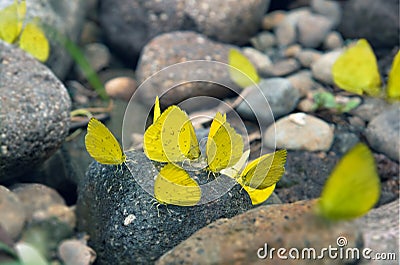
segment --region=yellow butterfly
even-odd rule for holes
[[[222,169],[230,167],[237,163],[242,156],[244,144],[241,135],[236,132],[230,125],[226,120],[226,114],[222,115],[219,111],[214,118],[210,128],[206,146],[206,150],[208,169],[212,172],[216,173],[221,171]]]
[[[378,200],[380,195],[380,180],[377,171],[374,158],[370,150],[365,144],[359,143],[348,152],[335,167],[327,181],[324,187],[319,201],[317,207],[317,213],[325,218],[334,220],[349,219],[361,216],[368,212],[374,206]]]
[[[387,85],[387,97],[390,99],[396,100],[400,100],[400,49],[393,60],[393,61],[389,75],[389,77]]]
[[[85,137],[85,142],[86,148],[91,157],[92,157],[98,162],[102,164],[120,165],[126,161],[126,156],[118,142],[114,136],[105,125],[95,118],[91,118],[88,124],[87,133]]]
[[[239,182],[246,186],[256,189],[262,190],[267,188],[273,185],[280,180],[285,170],[284,166],[286,162],[287,152],[286,150],[279,150],[273,153],[266,154],[248,163],[244,169],[241,173],[239,177]]]
[[[154,193],[155,197],[159,203],[164,204],[169,204],[181,206],[193,206],[197,204],[200,200],[201,196],[201,191],[200,187],[196,181],[192,179],[186,171],[178,167],[173,164],[169,163],[161,169],[155,180],[154,187]]]
[[[381,92],[381,80],[378,68],[377,60],[373,51],[366,39],[359,39],[356,44],[350,47],[342,54],[339,57],[335,62],[332,68],[333,79],[336,85],[347,91],[361,95],[364,92],[375,97]]]
[[[252,161],[248,164],[242,174],[239,174],[245,163],[249,155],[250,150],[246,150],[243,154],[239,161],[232,167],[228,168],[222,170],[221,173],[231,177],[237,180],[237,181],[243,188],[248,194],[251,200],[253,205],[261,204],[269,198],[274,190],[276,185],[275,183],[265,188],[260,189],[258,188],[254,188],[245,184],[243,180],[243,176],[245,176],[244,171],[249,172],[252,165]],[[283,172],[275,170],[267,173],[265,178],[272,177],[277,182],[283,174]],[[283,162],[282,160],[280,167],[284,170],[283,166],[286,160],[286,155]],[[268,154],[263,157],[271,157],[275,154]],[[280,174],[276,176],[272,176],[272,174]],[[279,151],[278,155],[284,152]],[[265,170],[263,173],[265,177]],[[278,161],[279,159],[275,160]]]
[[[255,68],[251,62],[241,53],[235,49],[231,49],[229,52],[229,64],[230,78],[238,85],[243,88],[245,88],[259,82],[260,78]]]
[[[195,159],[199,157],[200,153],[196,135],[192,124],[189,119],[188,115],[177,106],[171,106],[161,114],[157,114],[160,108],[155,106],[154,117],[156,118],[153,122],[147,129],[144,134],[144,141],[143,148],[146,155],[149,159],[160,162],[176,162],[183,161],[186,159]]]
[[[50,49],[48,41],[44,33],[35,21],[28,22],[23,29],[23,23],[26,13],[26,3],[24,0],[19,3],[15,0],[13,4],[1,10],[0,11],[0,39],[12,44],[18,41],[19,47],[32,55],[40,61],[45,62],[48,58]]]

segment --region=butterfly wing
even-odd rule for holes
[[[390,99],[396,100],[400,100],[400,51],[398,51],[393,61],[389,75],[389,77],[387,87],[387,97]]]
[[[154,124],[161,114],[160,105],[158,95],[155,100],[154,109],[153,124]]]
[[[39,26],[35,22],[31,22],[26,24],[23,30],[19,39],[19,44],[20,48],[24,50],[42,62],[45,62],[48,58],[50,50],[50,46],[45,34]]]
[[[149,159],[160,162],[175,162],[182,161],[188,158],[192,159],[196,158],[200,155],[200,151],[194,129],[186,113],[176,106],[171,106],[160,115],[156,122],[149,126],[145,132],[144,137],[144,143],[143,148],[146,155]]]
[[[286,150],[279,150],[273,153],[266,154],[249,163],[245,168],[241,174],[241,180],[244,185],[261,190],[269,187],[278,182],[284,173],[285,169],[284,166],[286,162],[287,152]]]
[[[114,136],[103,123],[92,117],[88,125],[87,133],[85,137],[85,142],[86,148],[91,157],[92,157],[97,161],[102,164],[110,164],[117,165],[121,164],[126,161],[126,156],[123,152],[121,147],[118,142]]]
[[[241,135],[236,132],[230,125],[223,116],[217,114],[211,125],[210,131],[207,142],[206,149],[208,169],[213,172],[218,172],[225,168],[230,167],[236,164],[242,156],[244,144]],[[221,121],[225,121],[222,124]]]
[[[24,1],[18,4],[18,0],[15,0],[14,3],[8,6],[0,11],[0,38],[6,42],[10,43],[14,43],[19,35],[21,31],[26,12],[26,2]]]
[[[217,112],[210,127],[209,135],[208,136],[209,138],[213,138],[213,137],[218,130],[221,126],[222,124],[226,122],[226,114],[223,115],[219,112]],[[207,145],[209,144],[208,142]]]
[[[201,196],[201,191],[200,187],[196,181],[192,179],[186,171],[172,164],[168,164],[163,167],[157,176],[155,180],[154,187],[154,194],[156,199],[161,203],[165,204],[169,204],[181,206],[193,206],[197,204],[200,200]]]
[[[236,164],[231,167],[226,168],[221,170],[220,173],[228,176],[234,179],[240,180],[238,178],[238,177],[248,158],[250,153],[250,149],[249,149],[244,152],[243,153],[241,157]]]
[[[243,88],[245,88],[249,86],[259,82],[260,79],[256,69],[250,61],[241,53],[235,49],[231,49],[229,55],[230,75],[231,79],[238,85]]]
[[[370,150],[365,144],[359,143],[348,152],[341,160],[333,170],[324,187],[318,205],[318,213],[326,218],[334,220],[343,219],[349,219],[361,216],[366,213],[375,205],[379,198],[380,194],[380,181],[375,164],[374,158]]]
[[[365,92],[370,95],[377,95],[380,93],[381,81],[376,58],[372,49],[368,42],[364,39],[360,39],[355,45],[350,47],[337,59],[332,68],[333,79],[336,85],[347,91],[361,95]]]
[[[242,185],[243,189],[246,191],[251,199],[252,203],[252,205],[257,205],[262,203],[268,199],[274,191],[276,184],[274,184],[264,189],[255,189],[245,185]]]

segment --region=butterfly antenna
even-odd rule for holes
[[[214,172],[210,171],[208,171],[207,178],[207,182],[208,182],[210,178],[210,174]]]
[[[209,171],[208,174],[207,179],[207,183],[209,181],[210,177],[211,174],[212,176],[214,179],[214,180],[218,181],[218,176],[220,176],[216,174],[219,174],[212,171]]]

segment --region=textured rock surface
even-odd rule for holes
[[[307,16],[302,16],[299,20],[297,24],[298,36],[298,40],[301,45],[308,48],[314,48],[319,46],[328,34],[332,28],[333,22],[327,18],[321,15],[309,15]]]
[[[25,209],[27,221],[31,221],[35,219],[50,219],[49,216],[60,216],[60,214],[70,215],[68,209],[65,205],[65,201],[57,192],[57,191],[44,185],[35,183],[30,184],[20,184],[12,188],[13,193],[18,197]],[[74,220],[75,216],[72,217]]]
[[[378,265],[393,264],[398,264],[399,254],[399,200],[397,200],[372,210],[365,216],[355,221],[357,226],[362,230],[364,241],[364,247],[369,248],[373,250],[372,256],[376,253],[397,253],[396,260],[381,260],[377,259],[367,260],[363,260],[362,264]]]
[[[67,91],[63,85],[48,68],[19,49],[0,41],[0,115],[0,143],[1,147],[0,156],[0,180],[9,179],[21,175],[36,165],[43,162],[56,151],[68,133],[69,125],[69,114],[71,102]]]
[[[313,77],[324,84],[331,85],[333,85],[332,67],[336,60],[340,55],[342,51],[335,51],[337,50],[326,53],[312,63],[311,66]]]
[[[176,32],[166,33],[155,38],[150,42],[146,46],[143,50],[137,69],[137,75],[138,81],[143,84],[138,88],[137,93],[147,105],[153,105],[155,96],[169,91],[163,98],[161,103],[167,105],[171,105],[179,102],[185,99],[202,95],[205,96],[224,97],[233,93],[232,91],[238,91],[239,87],[230,79],[229,73],[229,69],[227,65],[229,51],[233,46],[222,44],[211,40],[200,34],[186,31],[187,32]],[[188,63],[184,63],[191,60],[203,60],[203,62]],[[159,72],[162,69],[177,63],[182,63],[169,68]],[[151,76],[148,80],[145,79]]]
[[[342,11],[339,3],[335,1],[327,0],[311,0],[311,8],[314,12],[322,15],[327,17],[328,18],[333,22],[333,26],[337,27],[337,25],[340,21],[342,15]]]
[[[79,228],[89,233],[90,237],[89,245],[93,247],[98,255],[98,264],[123,264],[146,263],[152,262],[164,253],[178,244],[199,229],[219,218],[229,218],[252,208],[250,197],[237,185],[224,195],[218,199],[208,203],[190,207],[183,207],[171,205],[155,205],[153,197],[138,185],[135,179],[141,181],[141,185],[151,185],[148,180],[158,173],[153,165],[142,152],[133,151],[128,153],[130,167],[132,175],[125,166],[118,170],[111,166],[105,166],[95,163],[91,165],[84,180],[80,183],[78,204]]]
[[[22,230],[26,220],[26,213],[23,205],[20,201],[18,197],[4,186],[0,186],[0,213],[1,211],[0,225],[10,237],[14,238],[18,238]]]
[[[330,246],[337,247],[336,243],[339,236],[345,237],[348,242],[347,247],[361,248],[362,242],[359,231],[356,226],[344,223],[327,223],[313,216],[313,207],[316,201],[302,201],[292,204],[288,204],[260,207],[230,219],[220,219],[197,232],[189,238],[161,257],[156,264],[190,264],[194,262],[198,264],[309,264],[311,259],[280,259],[275,251],[271,258],[270,249],[286,248],[284,255],[288,257],[290,248],[295,248],[300,251],[304,248],[315,248],[316,253],[320,253],[321,248]],[[336,259],[330,259],[327,255],[322,259],[318,260],[318,264],[344,264],[344,260]]]
[[[375,117],[368,125],[366,132],[366,136],[370,145],[376,150],[383,153],[392,159],[398,161],[400,160],[400,107],[398,106],[390,110],[388,110]]]
[[[379,1],[371,0],[353,0],[343,2],[343,15],[339,26],[339,30],[343,35],[344,38],[354,39],[359,38],[366,38],[374,48],[387,48],[391,49],[399,43],[399,32],[400,28],[399,19],[399,0],[393,0]]]
[[[250,92],[243,98],[245,99],[237,108],[238,113],[245,118],[253,120],[258,120],[259,124],[266,125],[271,124],[276,119],[290,112],[295,108],[300,96],[298,90],[294,89],[290,82],[286,79],[282,78],[272,78],[268,79],[262,79],[258,85],[247,88]]]
[[[330,148],[334,138],[333,127],[321,119],[302,113],[295,113],[278,120],[275,124],[270,126],[265,133],[264,137],[263,137],[265,145],[270,148],[274,148],[276,143],[276,148],[283,148],[293,150],[321,151],[328,151]]]
[[[129,0],[116,1],[108,0],[100,0],[100,19],[110,43],[116,51],[132,62],[136,60],[141,50],[149,40],[160,34],[173,31],[182,30],[192,30],[203,34],[215,40],[232,43],[243,44],[247,42],[256,32],[260,26],[262,18],[269,5],[269,0],[252,0],[244,2],[239,0],[220,1],[206,0],[195,1],[191,0],[173,0],[169,1],[145,0],[137,0],[133,1]]]
[[[390,109],[390,104],[389,106],[388,102],[381,98],[365,97],[363,100],[362,104],[358,106],[358,107],[351,111],[351,114],[355,115],[362,119],[363,120],[368,122],[378,116],[385,111]]]

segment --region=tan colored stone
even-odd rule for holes
[[[156,265],[171,264],[217,264],[310,264],[311,259],[280,259],[277,255],[278,248],[285,248],[287,257],[289,252],[293,247],[301,252],[304,248],[315,248],[318,255],[323,247],[338,247],[337,243],[338,237],[344,237],[348,242],[346,246],[360,249],[362,245],[361,235],[357,227],[348,223],[331,223],[314,216],[314,206],[317,201],[313,200],[280,205],[262,206],[230,219],[220,219],[197,232],[170,251],[165,254],[157,261]],[[327,253],[322,259],[318,259],[318,264],[344,264],[344,260],[338,259],[329,259]],[[264,259],[257,257],[265,254],[264,248],[268,249],[267,254],[270,254],[271,248],[275,248],[272,260],[270,255]]]
[[[106,92],[110,97],[120,99],[128,102],[135,91],[137,87],[137,82],[133,78],[121,76],[122,77],[117,77],[110,80],[105,83],[105,88]]]

